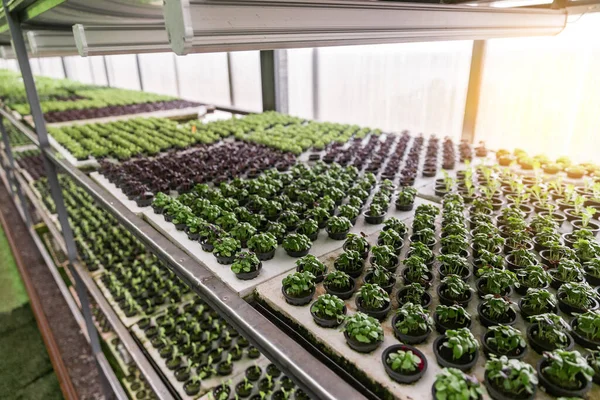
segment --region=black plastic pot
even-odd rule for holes
[[[600,385],[600,373],[595,369],[594,368],[593,382],[597,384],[598,385]],[[591,367],[592,364],[592,356],[593,355],[589,354],[586,356],[586,360]]]
[[[420,305],[425,308],[427,308],[431,303],[432,299],[430,294],[426,292],[424,292],[422,297],[421,299],[421,303]],[[403,296],[407,289],[404,287],[400,289],[399,289],[397,293],[397,299],[399,306],[401,306],[406,303]]]
[[[188,396],[192,396],[196,394],[200,391],[200,387],[201,385],[200,381],[196,382],[197,383],[192,383],[192,381],[189,381],[185,383],[183,387],[185,392]]]
[[[385,213],[381,215],[377,216],[371,216],[368,211],[367,211],[363,213],[365,220],[366,223],[371,224],[382,224],[385,218]]]
[[[219,264],[228,265],[232,264],[235,258],[235,255],[231,256],[222,256],[215,254],[214,254],[216,259]]]
[[[190,233],[186,227],[185,231],[189,240],[193,241],[197,241],[199,237],[199,233],[198,232],[194,233]]]
[[[364,260],[366,260],[368,256],[370,249],[370,244],[368,244],[368,246],[366,250],[362,253],[361,254],[361,258]],[[342,247],[344,251],[347,251],[346,244],[345,242],[344,245]]]
[[[472,319],[469,318],[465,323],[466,324],[458,325],[460,324],[455,324],[443,323],[439,318],[438,314],[434,311],[433,318],[435,326],[437,332],[443,335],[446,331],[447,330],[454,330],[462,328],[470,328],[472,324]]]
[[[381,321],[385,319],[391,308],[391,300],[387,305],[387,306],[382,309],[378,310],[374,310],[366,308],[362,305],[362,300],[361,302],[362,297],[358,294],[355,299],[355,303],[358,311],[362,312],[368,315]]]
[[[478,313],[480,322],[483,326],[488,327],[498,325],[506,325],[510,326],[515,324],[517,317],[516,311],[510,307],[509,310],[509,314],[505,321],[496,321],[492,319],[485,315],[483,311],[484,302],[480,302],[477,308]]]
[[[344,335],[347,343],[349,347],[358,352],[363,353],[369,353],[373,351],[380,346],[384,342],[380,341],[369,343],[362,343],[349,336],[345,330]]]
[[[544,358],[537,363],[537,372],[539,383],[539,385],[543,386],[548,394],[556,397],[577,398],[584,398],[587,392],[592,388],[592,381],[587,381],[583,375],[579,374],[577,378],[580,382],[580,389],[572,390],[574,389],[565,389],[554,383],[543,373],[543,369],[547,366],[549,361]]]
[[[534,384],[533,393],[525,396],[517,396],[511,393],[507,393],[500,388],[497,388],[488,378],[487,372],[484,377],[484,384],[486,387],[488,394],[492,399],[497,400],[531,400],[535,398],[537,388]]]
[[[577,308],[570,305],[563,301],[564,293],[559,293],[557,297],[559,309],[566,314],[572,316],[575,314],[580,314],[584,313],[589,310],[594,310],[598,309],[599,305],[597,300],[593,297],[589,299],[592,304],[589,308],[585,309]]]
[[[523,307],[523,299],[519,299],[518,305],[521,312],[521,314],[524,320],[527,321],[529,317],[533,316],[538,314],[531,313],[527,311],[527,309]],[[539,313],[542,314],[548,312],[555,313],[558,311],[558,307],[554,307],[553,309],[548,309],[541,312]]]
[[[315,293],[315,288],[312,289],[311,293],[305,296],[301,297],[295,297],[288,295],[285,291],[283,286],[282,285],[282,290],[283,296],[284,296],[287,303],[296,306],[303,306],[311,302],[312,299]]]
[[[574,339],[576,343],[588,349],[593,350],[597,350],[600,346],[600,341],[594,341],[589,339],[582,334],[578,332],[577,328],[578,324],[578,320],[576,316],[570,323],[572,330],[570,333]]]
[[[292,251],[286,250],[287,255],[294,258],[299,258],[305,256],[309,253],[309,249],[305,249],[307,250],[299,251]]]
[[[467,292],[467,297],[462,300],[457,300],[449,298],[442,294],[443,289],[445,289],[446,285],[441,283],[436,289],[439,299],[441,304],[448,306],[454,305],[456,304],[466,308],[471,300],[473,296],[471,291]]]
[[[391,294],[391,292],[396,283],[396,277],[392,276],[391,276],[389,281],[384,285],[378,285],[381,287],[389,294]],[[364,280],[367,283],[371,283],[370,278],[372,278],[373,274],[374,273],[370,271],[365,275]]]
[[[245,273],[245,272],[238,273],[237,272],[236,277],[241,280],[250,280],[256,278],[260,273],[262,269],[262,262],[260,262],[256,270],[254,271],[249,272]]]
[[[352,277],[350,278],[352,286],[351,289],[341,292],[339,292],[328,287],[326,286],[328,285],[323,285],[327,293],[338,297],[343,300],[347,300],[348,299],[352,296],[356,289],[356,283],[355,281]]]
[[[486,293],[483,289],[483,285],[484,286],[487,279],[488,278],[481,278],[476,281],[476,286],[479,298],[480,297],[481,298],[490,293]],[[499,295],[503,296],[510,296],[512,292],[512,287],[507,287],[504,292]]]
[[[334,233],[330,232],[327,228],[328,237],[334,240],[345,240],[349,231],[349,230],[339,233]]]
[[[273,249],[272,251],[264,253],[256,253],[258,259],[262,261],[266,261],[272,259],[274,256],[276,249]]]
[[[585,276],[585,280],[592,286],[600,286],[600,277],[597,277],[587,272],[587,270],[586,269]]]
[[[428,278],[427,280],[414,281],[407,277],[408,268],[406,268],[402,270],[402,276],[406,284],[417,283],[419,283],[426,287],[430,285],[433,281],[434,277],[432,273],[431,272],[427,272],[426,274]]]
[[[409,384],[417,381],[422,378],[427,369],[428,364],[425,355],[419,350],[414,347],[403,344],[396,345],[393,345],[384,350],[381,357],[386,373],[395,381],[405,384]],[[403,374],[395,371],[388,365],[387,360],[388,356],[392,353],[399,351],[399,350],[410,351],[421,359],[421,364],[417,367],[417,371],[411,374]]]
[[[552,270],[548,270],[548,271],[552,277],[551,286],[553,288],[558,290],[562,285],[562,284],[567,283],[556,278],[555,279],[554,273],[558,270],[554,269],[550,269]],[[584,279],[582,277],[581,279],[573,281],[573,282],[577,282],[579,283],[584,281]]]
[[[527,346],[519,347],[511,352],[506,354],[499,353],[498,351],[487,344],[487,338],[493,335],[491,331],[488,331],[482,335],[481,346],[482,344],[482,349],[487,358],[491,354],[499,356],[505,356],[510,359],[523,359],[527,352]]]
[[[515,292],[523,296],[527,293],[527,291],[530,287],[520,284],[519,287],[514,287]],[[546,289],[550,286],[547,283],[544,287],[536,288],[537,289]]]
[[[428,338],[431,333],[431,329],[429,329],[423,334],[417,335],[403,334],[396,328],[396,324],[399,320],[400,316],[396,314],[392,319],[391,324],[395,335],[402,343],[411,344],[418,344],[424,342]]]
[[[480,350],[476,350],[474,355],[465,354],[461,359],[455,361],[451,360],[452,354],[450,350],[441,346],[447,339],[446,335],[442,335],[437,337],[433,344],[433,349],[438,363],[441,367],[450,368],[456,368],[464,372],[468,371],[474,367],[477,361]]]
[[[537,323],[529,326],[527,330],[527,337],[530,347],[539,354],[543,354],[544,351],[553,351],[559,348],[549,343],[538,340],[534,335],[534,334],[539,328]],[[571,350],[574,346],[574,341],[569,333],[565,333],[567,337],[568,343],[565,347],[562,347],[563,350]]]
[[[598,233],[599,231],[600,233],[600,225],[595,222],[591,221],[589,221],[586,229],[590,230],[593,234],[595,238],[596,237]],[[571,223],[573,227],[573,230],[578,230],[583,229],[582,221],[580,220],[572,220]]]
[[[399,265],[398,262],[398,256],[394,256],[393,261],[389,264],[391,265],[379,265],[386,269],[386,271],[394,273],[397,269]],[[378,263],[375,261],[375,257],[371,257],[369,261],[373,264],[373,265]]]
[[[398,211],[406,212],[412,210],[414,206],[414,203],[413,203],[406,205],[399,204],[396,202],[395,204],[397,212]]]
[[[312,306],[310,311],[314,321],[318,325],[325,328],[334,328],[340,325],[343,321],[339,321],[336,319],[330,319],[322,318],[318,316],[313,312],[312,308]],[[345,315],[347,311],[347,307],[345,305],[343,309],[343,314]]]
[[[325,274],[327,271],[326,269],[325,272],[318,275],[312,274],[315,275],[314,283],[318,283],[322,282],[325,276]],[[297,266],[296,269],[297,272],[303,272],[303,269],[299,266]]]
[[[210,243],[202,241],[200,241],[201,246],[204,251],[208,252],[212,252],[214,248],[214,245]]]
[[[459,272],[461,273],[457,275],[460,275],[463,280],[467,281],[472,275],[471,269],[469,267],[465,267]],[[446,276],[451,275],[444,272],[444,267],[442,264],[438,269],[439,274],[440,276],[440,280],[443,280]]]

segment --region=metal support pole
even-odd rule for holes
[[[473,144],[475,135],[476,123],[480,99],[480,95],[484,60],[486,48],[486,41],[480,40],[475,40],[473,44],[470,72],[465,109],[463,123],[463,127],[461,139]]]
[[[235,100],[234,91],[233,78],[232,61],[232,57],[231,52],[227,52],[226,57],[227,55],[227,60],[228,80],[229,88],[230,104],[231,106],[235,106]]]
[[[260,52],[261,74],[262,89],[263,111],[275,110],[284,113],[288,113],[288,88],[287,65],[287,54],[285,50],[264,50]]]
[[[136,64],[137,73],[140,87],[141,92],[142,91],[144,91],[143,77],[142,76],[141,66],[139,54],[135,54]]]
[[[111,87],[110,74],[109,76],[107,61],[106,56],[102,56],[103,60],[103,64],[106,77],[107,85],[109,87]]]
[[[10,191],[14,197],[15,194],[13,190],[13,185],[16,190],[16,194],[22,207],[22,213],[25,218],[25,222],[28,228],[32,226],[32,219],[30,215],[27,202],[26,202],[19,182],[15,175],[15,162],[7,131],[4,125],[4,119],[0,114],[0,131],[4,144],[7,162],[5,169]]]
[[[312,75],[313,93],[312,91],[313,99],[313,119],[318,121],[319,117],[319,79],[320,81],[319,72],[319,48],[313,48],[312,55]]]
[[[22,30],[19,22],[9,11],[7,5],[8,0],[3,0],[4,9],[13,44],[21,71],[25,89],[39,142],[41,153],[44,163],[48,181],[60,222],[69,260],[69,268],[75,279],[76,291],[80,301],[92,349],[95,355],[102,352],[97,331],[93,322],[88,294],[81,279],[73,265],[77,260],[77,250],[72,230],[68,220],[68,216],[58,177],[57,168],[50,160],[46,152],[50,151],[50,147],[44,118],[31,68],[28,57]],[[111,391],[105,386],[108,395]]]
[[[64,76],[67,80],[69,77],[68,70],[66,65],[65,58],[63,57],[59,57],[61,58],[61,62],[64,75]]]

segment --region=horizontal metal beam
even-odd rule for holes
[[[344,399],[363,399],[362,395],[283,332],[218,279],[203,265],[195,260],[147,223],[130,211],[118,200],[101,188],[87,176],[65,160],[52,149],[43,149],[49,160],[77,182],[78,186],[85,190],[96,200],[99,206],[110,213],[129,231],[145,244],[148,249],[155,254],[203,299],[229,323],[241,333],[269,359],[297,382],[300,387],[312,397],[324,400]],[[102,295],[96,296],[93,291],[99,289],[88,282],[89,276],[81,271],[80,275],[102,309]],[[20,124],[15,126],[33,140],[33,133],[25,126]],[[107,305],[107,313],[114,312]]]
[[[26,33],[29,45],[33,57],[57,57],[77,55],[78,53],[72,31],[40,30],[33,30]]]
[[[155,25],[99,26],[89,26],[81,24],[75,24],[73,27],[73,33],[78,52],[82,57],[98,55],[121,54],[162,52],[169,52],[171,50],[166,29],[163,24]]]
[[[252,50],[422,41],[496,38],[525,36],[554,35],[562,31],[566,23],[566,12],[555,10],[506,9],[487,7],[478,7],[357,0],[324,1],[318,0],[166,0],[164,9],[167,28],[173,51],[180,55],[197,52]]]

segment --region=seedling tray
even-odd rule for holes
[[[434,328],[425,342],[414,346],[427,357],[428,368],[423,377],[415,383],[410,385],[397,383],[388,376],[382,363],[382,354],[389,346],[401,343],[394,335],[391,323],[395,311],[399,307],[395,294],[404,284],[401,274],[402,263],[395,274],[397,282],[390,296],[392,300],[391,311],[382,323],[384,334],[384,343],[370,354],[357,353],[347,345],[344,335],[339,328],[333,329],[322,328],[315,323],[310,312],[310,305],[321,295],[326,293],[322,283],[316,285],[316,292],[310,304],[299,307],[288,304],[282,294],[281,279],[274,279],[258,286],[255,290],[255,299],[308,341],[313,344],[341,368],[349,373],[380,398],[392,398],[409,400],[431,398],[431,388],[441,368],[437,363],[433,348],[433,342],[440,335]],[[470,329],[477,340],[481,343],[486,328],[481,325],[478,318],[477,307],[481,301],[475,291],[467,309],[472,319],[472,325]],[[436,289],[440,281],[437,260],[433,267],[434,278],[433,285],[428,291],[432,298],[428,311],[432,317],[439,300]],[[521,297],[514,291],[510,297],[517,314],[517,320],[514,327],[525,334],[528,325],[521,316],[517,304]],[[480,347],[479,357],[475,366],[469,373],[474,374],[483,386],[486,357]],[[368,260],[365,265],[365,272],[356,280],[357,290],[351,298],[345,301],[348,315],[356,313],[355,299],[369,265]],[[330,270],[334,271],[333,262],[343,250],[339,249],[319,258]],[[529,345],[524,360],[535,367],[541,358]],[[589,399],[600,398],[600,386],[594,385],[592,390],[588,395]],[[409,247],[410,229],[399,258],[403,260]],[[433,253],[439,255],[440,216],[437,220],[437,234],[438,242]],[[540,386],[535,399],[551,399]],[[378,234],[374,233],[367,238],[371,245],[376,244]],[[476,279],[472,275],[468,281],[474,289]],[[582,354],[588,353],[580,345],[574,347]],[[568,322],[572,318],[563,313],[559,313]],[[556,290],[548,289],[555,295]],[[406,222],[411,225],[412,219]],[[469,257],[471,264],[473,260]]]
[[[166,367],[166,360],[161,357],[158,350],[152,346],[151,342],[146,336],[144,332],[138,325],[134,325],[131,330],[150,358],[165,379],[181,399],[186,400],[196,399],[209,392],[215,387],[230,380],[237,382],[243,379],[247,368],[256,364],[260,366],[270,364],[269,360],[263,355],[255,359],[251,359],[245,353],[239,361],[233,361],[233,369],[232,373],[226,376],[221,376],[217,374],[201,381],[201,388],[198,394],[191,396],[187,395],[183,389],[184,382],[177,381],[174,372]],[[178,306],[181,311],[190,302],[181,302]],[[157,317],[163,313],[159,313],[149,319],[154,323]],[[182,365],[189,359],[182,354]],[[214,349],[217,341],[214,341],[209,344]]]
[[[129,200],[125,194],[104,176],[97,172],[91,172],[90,177],[95,181],[102,187],[116,198],[130,211],[139,216],[141,216],[144,210],[144,208],[137,206],[136,202],[132,200]]]
[[[203,264],[233,290],[243,297],[250,295],[256,286],[291,270],[295,268],[296,259],[288,256],[282,246],[278,247],[272,260],[263,261],[263,267],[259,276],[251,280],[245,281],[238,279],[228,265],[219,264],[213,254],[202,250],[199,242],[189,240],[185,232],[176,230],[175,225],[164,220],[164,215],[155,214],[151,208],[146,208],[143,214],[145,219],[159,231],[199,262]],[[319,237],[313,244],[309,253],[319,257],[342,248],[343,241],[334,240],[329,238],[325,230],[321,230]],[[351,232],[370,234],[381,229],[382,225],[372,225],[366,223],[361,214]],[[396,211],[392,204],[387,214],[388,218],[393,216],[405,221],[412,216],[412,211],[406,212]],[[417,198],[415,202],[415,207],[429,201]]]

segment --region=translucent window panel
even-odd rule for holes
[[[32,58],[28,61],[30,61],[30,65],[32,72],[33,75],[35,76],[42,75],[41,72],[41,68],[40,59],[38,58]]]
[[[262,111],[262,94],[261,83],[260,60],[260,55],[259,51],[245,51],[243,52],[234,52],[230,53],[234,105],[239,108],[250,111],[258,112]]]
[[[206,54],[192,54],[184,56],[177,56],[177,65],[180,84],[180,96],[185,99],[197,101],[213,103],[219,105],[230,105],[229,84],[226,53],[210,53]]]
[[[140,90],[140,82],[138,76],[137,63],[135,54],[128,54],[124,55],[116,55],[106,56],[107,66],[110,86],[120,88],[136,90]]]
[[[144,90],[150,92],[168,95],[177,96],[178,92],[175,65],[175,55],[172,53],[155,53],[153,54],[140,54],[139,59]]]
[[[598,74],[600,67],[600,38],[597,32],[600,16],[596,14],[584,16],[558,36],[552,37],[490,40],[488,44],[484,65],[481,98],[476,127],[476,140],[485,140],[490,148],[509,148],[520,147],[532,154],[544,153],[551,157],[568,155],[579,161],[597,160],[597,135],[600,124],[600,78]]]
[[[88,57],[91,76],[94,84],[103,86],[108,85],[107,74],[107,70],[106,72],[104,57],[102,56],[94,56],[92,57]]]
[[[313,73],[314,49],[295,49],[287,51],[288,79],[288,105],[290,114],[310,119],[314,119],[313,104],[313,97],[314,93],[313,82]]]
[[[90,65],[90,59],[77,56],[64,57],[67,73],[67,78],[80,82],[93,84],[94,81]]]
[[[38,58],[41,69],[41,75],[54,78],[65,78],[65,76],[62,62],[60,57],[44,57],[42,58]]]
[[[428,134],[448,135],[457,138],[461,135],[472,48],[472,41],[449,42],[417,43],[369,46],[356,46],[318,49],[318,119],[322,120],[352,123],[394,131],[408,130]]]

